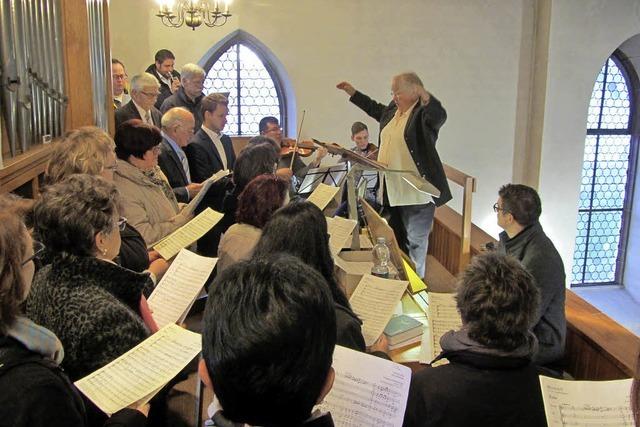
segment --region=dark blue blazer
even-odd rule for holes
[[[179,157],[170,144],[164,137],[160,145],[160,153],[158,159],[158,164],[168,180],[170,185],[172,188],[178,202],[188,203],[189,199],[188,191],[186,188],[188,181],[187,177]]]
[[[120,125],[125,122],[131,119],[138,119],[143,120],[139,113],[132,99],[129,102],[119,108],[115,112],[115,129],[117,130]],[[159,110],[154,107],[150,109],[152,120],[155,126],[159,128],[161,127],[161,120],[162,114]]]
[[[192,182],[198,183],[202,182],[217,172],[223,169],[221,158],[212,141],[204,130],[200,128],[194,136],[190,144],[185,149],[189,164]],[[228,136],[223,134],[221,140],[227,160],[227,169],[233,170],[235,162],[235,155],[232,142]]]

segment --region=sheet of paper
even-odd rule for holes
[[[408,285],[408,281],[402,281],[379,278],[366,273],[360,281],[356,289],[350,299],[350,303],[353,310],[363,322],[362,329],[366,345],[369,346],[375,343],[384,330],[394,312],[396,306],[402,296]]]
[[[148,303],[153,312],[153,317],[160,328],[171,323],[181,323],[186,316],[187,312],[197,297],[211,273],[218,259],[203,257],[183,248],[176,257],[169,268],[148,299]]]
[[[333,387],[320,406],[321,410],[331,412],[334,422],[336,426],[361,426],[398,427],[402,426],[407,400],[411,375],[411,371],[408,367],[380,358],[339,346],[336,346],[333,359],[333,367],[336,373]]]
[[[110,363],[89,375],[75,382],[76,387],[105,413],[110,414],[133,404],[144,404],[160,389],[181,371],[201,350],[201,336],[173,324],[169,324],[126,353]]]
[[[223,177],[228,176],[231,172],[228,170],[221,170],[216,173],[212,176],[203,182],[203,186],[201,190],[188,204],[184,209],[186,213],[192,214],[198,206],[212,185]]]
[[[340,268],[347,273],[357,275],[370,274],[373,266],[373,262],[369,261],[347,261],[339,256],[335,256],[334,259],[334,264]]]
[[[462,325],[462,321],[456,305],[455,293],[435,293],[431,292],[429,294],[429,304],[427,316],[428,320],[428,324],[426,332],[427,339],[423,339],[421,353],[420,363],[429,363],[441,353],[440,339],[442,335],[451,330],[458,330]],[[421,358],[424,354],[427,358]]]
[[[427,289],[427,287],[425,283],[418,275],[408,263],[403,258],[402,262],[409,281],[409,285],[410,291],[413,294],[423,291]]]
[[[577,381],[561,380],[544,376],[539,376],[548,427],[577,426],[600,426],[633,427],[634,423],[630,400],[632,379],[608,381]]]
[[[357,221],[336,216],[332,218],[326,217],[328,232],[330,236],[329,243],[331,254],[335,256],[341,251],[346,244],[351,242],[352,237],[352,233],[357,225]]]
[[[322,211],[336,195],[340,189],[340,187],[335,187],[320,183],[306,200],[318,206]]]
[[[186,224],[175,231],[157,243],[153,247],[165,260],[169,260],[174,256],[182,249],[190,245],[195,242],[218,223],[223,218],[223,214],[208,208],[207,208]]]

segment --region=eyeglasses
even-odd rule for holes
[[[36,240],[33,240],[33,255],[27,258],[27,259],[22,262],[21,266],[24,266],[41,255],[41,253],[45,250],[46,246],[42,243]]]
[[[125,80],[128,76],[125,74],[112,74],[112,78],[115,80]]]
[[[140,93],[150,98],[154,98],[158,97],[160,93],[158,92],[151,93],[142,91]]]
[[[118,227],[120,231],[124,231],[126,227],[127,221],[128,220],[124,217],[120,217],[120,218],[117,223]]]
[[[498,211],[502,211],[505,214],[509,212],[505,209],[500,207],[497,202],[493,205],[493,209],[496,214]]]

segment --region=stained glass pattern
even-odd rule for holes
[[[229,109],[228,122],[224,130],[226,134],[234,136],[249,135],[258,135],[258,121],[265,116],[276,116],[282,124],[282,106],[273,80],[269,72],[260,58],[250,47],[240,43],[233,45],[221,55],[208,72],[204,84],[204,93],[229,92]]]
[[[588,120],[588,133],[585,143],[575,249],[572,271],[572,285],[616,283],[618,279],[621,236],[624,214],[624,203],[627,190],[630,147],[631,149],[629,94],[624,76],[614,60],[609,58],[596,79],[589,107]]]

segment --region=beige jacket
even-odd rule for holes
[[[261,229],[248,224],[240,224],[238,223],[233,225],[225,232],[220,241],[218,249],[218,261],[216,265],[218,274],[227,268],[234,264],[244,260],[248,260],[252,256],[254,249],[258,242],[261,236]]]
[[[161,188],[144,175],[138,168],[125,161],[117,159],[117,168],[113,177],[122,199],[123,205],[123,215],[131,225],[139,231],[148,245],[153,244],[187,222],[191,217],[180,214],[180,208],[176,202],[168,199]]]

